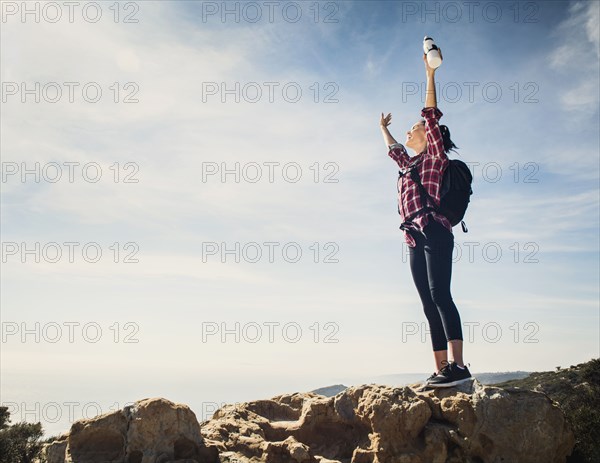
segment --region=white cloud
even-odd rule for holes
[[[566,76],[568,83],[560,96],[563,108],[568,111],[579,111],[589,115],[597,114],[600,100],[600,92],[597,79],[600,56],[600,41],[599,37],[600,23],[599,11],[600,7],[600,2],[595,1],[583,2],[578,1],[571,4],[569,8],[569,16],[560,23],[552,34],[558,38],[559,45],[552,51],[549,57],[550,67]]]
[[[588,15],[586,23],[586,32],[590,43],[594,46],[596,51],[596,55],[600,58],[600,2],[588,2]]]
[[[564,109],[571,111],[576,110],[582,110],[591,114],[592,114],[598,110],[598,82],[588,78],[587,80],[578,83],[577,87],[567,90],[561,97],[561,101],[563,105]]]

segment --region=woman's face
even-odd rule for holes
[[[416,151],[420,151],[419,147],[425,147],[427,142],[424,121],[417,121],[407,133],[407,137],[405,145],[410,148],[414,149]]]

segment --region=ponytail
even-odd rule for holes
[[[447,126],[445,125],[440,125],[439,127],[443,138],[443,142],[444,148],[445,153],[449,153],[450,149],[451,150],[459,149],[458,148],[451,139],[450,136],[450,132]]]

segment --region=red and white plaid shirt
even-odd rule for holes
[[[443,140],[438,121],[443,114],[437,107],[422,108],[421,116],[425,119],[427,145],[426,149],[414,157],[410,158],[404,146],[400,143],[390,144],[388,154],[398,165],[401,169],[405,169],[416,162],[420,162],[418,167],[419,177],[423,186],[435,202],[435,206],[439,208],[440,200],[439,196],[443,175],[449,163],[449,159],[444,151]],[[418,185],[407,174],[398,178],[398,202],[400,215],[403,223],[408,216],[426,206],[421,201]],[[408,228],[421,232],[428,223],[430,215],[452,233],[452,225],[446,217],[434,211],[429,211],[412,219],[413,226],[409,223]],[[407,230],[403,230],[406,243],[411,247],[417,246],[415,240]]]

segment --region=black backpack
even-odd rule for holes
[[[411,166],[405,171],[399,170],[399,178],[410,171],[411,179],[418,185],[421,196],[421,203],[427,205],[427,199],[433,206],[426,206],[405,219],[405,222],[400,228],[419,214],[429,210],[434,210],[445,216],[450,222],[453,227],[460,222],[464,233],[468,232],[463,219],[473,192],[471,186],[473,178],[468,166],[462,161],[458,159],[450,159],[442,179],[442,183],[440,191],[440,207],[436,208],[433,200],[420,181],[418,170],[417,168],[418,162]]]

